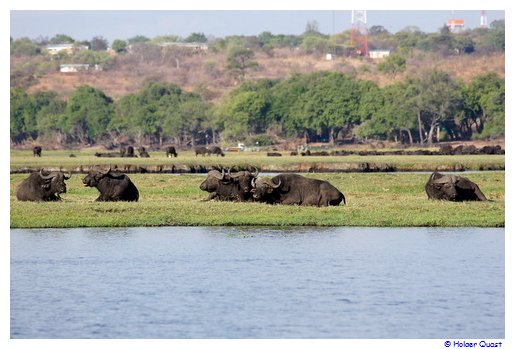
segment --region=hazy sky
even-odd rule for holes
[[[274,34],[301,34],[309,21],[317,21],[321,32],[327,34],[337,33],[351,28],[351,11],[340,10],[336,11],[324,10],[285,11],[269,10],[253,11],[249,10],[239,11],[207,11],[203,10],[187,11],[144,11],[140,10],[130,11],[113,10],[109,11],[54,11],[10,10],[10,34],[13,38],[28,37],[34,39],[41,36],[50,38],[57,34],[66,34],[77,40],[89,40],[95,36],[102,36],[111,42],[115,39],[127,39],[137,35],[143,35],[150,38],[160,35],[177,35],[185,37],[194,32],[203,33],[207,36],[223,37],[230,35],[255,35],[268,30]],[[480,10],[404,11],[395,10],[387,11],[367,11],[368,26],[381,25],[393,34],[407,26],[417,26],[424,32],[436,32],[449,18],[464,19],[466,28],[477,28],[480,23]],[[504,19],[505,12],[490,10],[486,12],[489,23],[497,19]]]

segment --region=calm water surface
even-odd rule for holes
[[[161,228],[85,229],[11,229],[11,338],[504,338],[504,229],[456,228],[302,228],[280,229],[252,228],[208,228],[165,227]]]

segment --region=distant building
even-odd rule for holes
[[[49,54],[53,55],[57,54],[62,51],[64,51],[69,54],[70,54],[77,50],[86,50],[90,49],[87,46],[83,45],[79,45],[71,43],[72,44],[63,44],[47,45],[46,48],[47,49]]]
[[[87,71],[91,68],[90,64],[61,64],[60,67],[60,72],[67,73],[74,73],[83,71]],[[93,68],[96,71],[101,71],[103,70],[101,66],[96,64]]]
[[[369,50],[369,57],[372,59],[380,59],[388,57],[390,54],[390,50]]]
[[[450,31],[454,33],[455,32],[460,32],[464,27],[464,20],[462,19],[449,19],[447,22],[447,26],[448,26]]]
[[[208,44],[206,43],[199,43],[195,42],[193,43],[173,42],[164,42],[166,43],[161,43],[158,45],[162,47],[173,46],[187,48],[188,48],[199,51],[207,51],[208,49]]]

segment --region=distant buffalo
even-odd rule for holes
[[[168,146],[166,149],[166,157],[167,157],[171,158],[172,156],[177,157],[177,155],[178,155],[174,146]]]
[[[96,152],[94,155],[94,156],[99,157],[119,157],[122,155],[118,152],[110,152],[104,153]]]
[[[429,179],[425,186],[425,190],[429,199],[456,201],[486,201],[487,199],[476,184],[467,178],[454,175],[445,175],[435,172],[431,174]]]
[[[339,205],[342,201],[345,205],[345,197],[341,192],[327,181],[315,179],[307,178],[297,174],[281,174],[271,178],[263,177],[253,181],[253,196],[255,200],[272,204],[284,204],[310,206],[320,206]]]
[[[87,187],[93,187],[97,188],[101,195],[95,201],[138,201],[139,197],[139,191],[127,175],[120,173],[116,173],[112,171],[111,167],[107,170],[102,171],[100,170],[91,170],[87,176],[83,178],[82,182]]]
[[[36,157],[41,157],[42,151],[42,147],[40,146],[34,146],[33,149],[33,156]]]
[[[66,185],[64,181],[69,179],[72,175],[69,172],[67,177],[61,171],[47,172],[42,169],[38,172],[31,173],[30,176],[21,182],[16,191],[16,196],[19,201],[61,201],[59,194],[66,193]]]
[[[200,155],[205,156],[206,154],[210,154],[208,148],[204,146],[198,146],[196,147],[195,148],[195,154],[196,156],[200,154]]]
[[[221,155],[220,156],[224,157],[225,155],[221,148],[218,146],[210,146],[208,149],[209,154],[216,154],[217,156]]]
[[[129,145],[126,149],[124,146],[121,146],[120,149],[120,156],[123,157],[137,157],[134,152],[134,147],[133,147]]]
[[[144,146],[140,146],[138,149],[139,153],[139,156],[143,158],[149,158],[150,156],[148,152],[147,152],[145,147]]]

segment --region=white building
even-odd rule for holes
[[[67,73],[75,73],[81,71],[86,71],[90,69],[90,65],[88,64],[61,64],[60,67],[60,72]]]
[[[369,53],[369,57],[372,59],[380,59],[388,57],[390,54],[390,50],[370,50]]]
[[[57,54],[62,51],[64,51],[69,54],[73,53],[73,51],[78,50],[88,50],[88,47],[84,45],[79,45],[71,43],[67,44],[63,44],[47,45],[46,48],[47,49],[49,54],[53,55]]]

